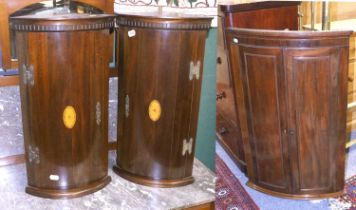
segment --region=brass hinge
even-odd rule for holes
[[[128,95],[126,95],[125,102],[125,115],[127,119],[129,116],[130,104],[130,100]]]
[[[25,85],[30,84],[32,86],[34,86],[34,75],[33,70],[34,72],[34,67],[32,65],[28,66],[24,64],[23,67],[23,82]]]
[[[226,94],[223,90],[223,92],[216,94],[216,101],[221,100],[225,98],[226,98]]]
[[[101,121],[101,106],[100,102],[97,102],[96,107],[96,121],[97,125],[100,125]]]
[[[201,63],[199,60],[195,65],[193,61],[190,62],[190,67],[189,80],[193,80],[193,79],[195,75],[195,77],[198,81],[200,77],[200,71]]]
[[[29,144],[28,151],[28,155],[29,161],[30,163],[35,162],[33,163],[39,164],[40,162],[39,153],[39,149],[38,147],[34,147],[34,148],[30,145]]]
[[[193,138],[190,138],[189,143],[185,138],[183,141],[183,145],[182,154],[183,156],[187,154],[186,153],[190,154],[188,155],[192,154],[193,144]]]

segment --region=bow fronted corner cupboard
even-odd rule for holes
[[[219,142],[232,158],[238,167],[244,172],[246,172],[246,166],[245,155],[242,140],[240,124],[236,117],[238,114],[238,108],[235,104],[235,99],[231,81],[231,75],[229,70],[228,59],[224,34],[226,28],[232,27],[281,30],[287,29],[292,30],[298,30],[298,6],[301,3],[297,1],[265,1],[263,2],[258,2],[227,5],[219,5],[219,18],[218,53],[217,76],[217,116],[216,114],[217,121],[216,130]]]
[[[37,196],[51,198],[70,198],[85,195],[96,191],[106,186],[112,180],[108,174],[108,83],[109,73],[107,69],[110,59],[110,54],[107,50],[110,44],[107,40],[114,25],[114,15],[98,14],[90,14],[60,13],[56,10],[43,13],[12,17],[10,26],[12,30],[16,31],[16,40],[19,66],[21,102],[25,148],[26,163],[28,184],[26,192]]]
[[[72,12],[77,11],[78,13],[105,14],[114,14],[114,0],[80,0],[62,1],[58,0],[54,1],[32,0],[0,0],[0,68],[5,71],[0,74],[0,87],[12,86],[16,86],[20,84],[20,78],[17,71],[19,67],[18,62],[18,56],[16,52],[16,45],[15,30],[11,29],[9,21],[11,17],[29,14],[36,11],[45,9],[46,8],[55,7],[59,9],[65,4],[69,3],[70,8]],[[25,160],[24,154],[9,154],[6,151],[4,156],[0,154],[3,163],[6,165],[12,164],[16,158],[16,162],[23,163]],[[117,65],[112,65],[115,60],[112,55],[110,66],[105,67],[105,71],[109,71],[111,77],[117,77]],[[111,33],[110,36],[105,36],[110,45],[106,50],[108,53],[113,54],[114,33]],[[116,141],[114,141],[109,143],[109,149],[116,148]],[[52,4],[56,1],[56,5]]]
[[[119,175],[131,181],[146,185],[160,187],[171,187],[189,184],[193,182],[192,172],[197,128],[204,59],[205,43],[212,18],[165,12],[142,12],[144,13],[118,14],[117,23],[119,27],[118,37],[119,49],[119,100],[123,104],[119,108],[118,125],[118,139],[117,164],[114,169]]]
[[[226,36],[234,90],[236,94],[242,138],[245,147],[248,177],[248,185],[253,188],[272,195],[290,198],[318,198],[338,196],[342,193],[344,185],[347,96],[349,38],[352,31],[317,32],[277,31],[230,28],[226,30]]]

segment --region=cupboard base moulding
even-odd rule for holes
[[[48,189],[43,189],[35,187],[29,186],[26,187],[26,193],[36,196],[47,198],[56,199],[71,198],[75,198],[90,194],[102,189],[106,186],[111,182],[111,178],[110,176],[106,176],[106,177],[88,185],[83,187],[72,189],[64,189],[60,190]]]
[[[298,200],[303,199],[309,199],[307,200],[314,199],[319,199],[335,197],[341,196],[343,194],[343,190],[336,192],[332,193],[316,194],[299,194],[301,195],[295,194],[290,194],[278,192],[271,190],[258,186],[253,183],[249,181],[245,184],[249,187],[256,190],[266,194],[282,198],[290,199],[294,199]]]
[[[218,141],[225,151],[233,161],[240,170],[245,174],[247,173],[246,163],[240,160],[239,158],[234,152],[225,142],[223,139],[223,137],[217,133],[216,134]]]
[[[188,185],[194,182],[194,177],[190,176],[182,179],[173,180],[157,180],[149,179],[145,177],[134,175],[128,172],[123,170],[119,167],[117,166],[113,166],[113,169],[116,174],[125,179],[131,181],[135,183],[152,187],[167,188],[183,186]]]

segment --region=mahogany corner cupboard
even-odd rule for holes
[[[140,184],[159,187],[171,187],[189,184],[194,181],[192,174],[202,78],[204,58],[205,42],[211,22],[211,17],[198,17],[181,14],[160,12],[142,12],[144,13],[118,14],[117,23],[119,30],[119,91],[118,138],[117,165],[113,167],[115,172],[124,178]]]
[[[277,31],[229,28],[226,31],[226,38],[229,54],[233,85],[235,91],[242,137],[245,148],[245,154],[249,181],[248,185],[253,188],[272,195],[290,198],[312,198],[333,197],[341,194],[344,186],[346,123],[349,38],[351,31],[307,32],[289,31]]]
[[[110,59],[110,55],[107,50],[109,46],[108,40],[109,32],[114,26],[114,16],[102,14],[85,14],[63,13],[58,10],[52,10],[11,18],[10,28],[15,30],[20,74],[20,90],[21,96],[28,186],[26,188],[27,193],[42,197],[55,198],[65,198],[81,196],[99,190],[108,184],[111,179],[108,175],[107,134],[108,126],[108,67]]]
[[[221,61],[222,65],[218,63],[217,71],[217,75],[229,75],[219,82],[217,88],[220,93],[224,93],[225,97],[219,97],[216,104],[217,114],[217,123],[216,127],[218,139],[220,143],[241,170],[246,174],[246,163],[239,120],[234,116],[237,116],[239,111],[237,106],[235,106],[235,100],[231,86],[231,77],[229,69],[224,36],[224,32],[225,28],[232,27],[281,30],[287,29],[292,30],[298,30],[298,6],[301,2],[293,1],[263,1],[261,2],[257,2],[237,4],[227,5],[219,5],[219,20],[223,30],[219,31],[219,36],[224,40],[220,42],[225,45],[219,48],[224,50],[218,51],[219,58],[226,58]]]

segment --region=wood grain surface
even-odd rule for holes
[[[263,29],[282,29],[298,30],[298,6],[301,2],[258,2],[254,3],[250,3],[233,5],[220,5],[219,12],[222,30],[219,38],[224,40],[217,43],[225,45],[219,47],[220,51],[218,50],[219,58],[225,58],[221,63],[229,63],[229,59],[226,48],[225,29],[231,27]],[[231,80],[231,73],[229,65],[218,64],[218,75],[227,75],[230,77],[222,77],[217,86],[217,90],[229,93],[225,99],[222,99],[217,102],[217,134],[223,128],[229,127],[229,133],[218,135],[221,144],[230,155],[236,164],[242,171],[246,172],[246,164],[244,148],[242,140],[240,124],[239,119],[233,116],[238,116],[239,111],[239,107],[235,106],[237,98],[235,91],[232,87]],[[234,68],[239,68],[238,66]]]
[[[291,198],[318,198],[335,196],[342,193],[344,182],[344,172],[346,128],[347,86],[349,38],[352,31],[328,32],[301,32],[275,31],[248,29],[226,29],[233,83],[236,95],[243,140],[245,147],[249,184],[254,188],[273,195]]]
[[[117,165],[114,169],[120,175],[129,180],[150,186],[169,187],[188,184],[193,182],[192,172],[197,126],[204,56],[205,42],[208,29],[203,27],[210,24],[211,18],[192,19],[186,18],[169,19],[158,16],[155,18],[147,17],[143,16],[130,16],[123,15],[118,17],[119,27],[119,89],[118,144],[120,148],[118,152]],[[160,104],[161,114],[157,121],[150,119],[149,106],[154,99]],[[198,65],[199,78],[194,76],[190,81],[190,67],[191,63]],[[192,145],[191,151],[184,150],[185,142]],[[190,27],[197,28],[191,30],[179,29],[181,27]],[[141,23],[141,27],[133,26],[137,23]]]
[[[109,44],[106,39],[110,35],[109,28],[101,30],[56,32],[46,31],[33,32],[23,31],[16,32],[20,69],[20,86],[26,159],[28,182],[27,192],[38,196],[52,198],[77,197],[97,190],[109,183],[110,179],[107,174],[108,166],[108,118],[108,79],[109,71],[108,66],[110,55],[107,50]],[[73,107],[72,119],[71,126],[66,125],[63,120],[64,110],[69,107]],[[34,25],[41,25],[41,19],[33,20],[24,18],[11,20],[15,23]],[[66,24],[80,24],[89,20],[84,19],[68,20]],[[106,16],[101,23],[113,21],[113,16]],[[32,76],[27,75],[31,66],[33,70]],[[52,24],[57,24],[54,20]]]

